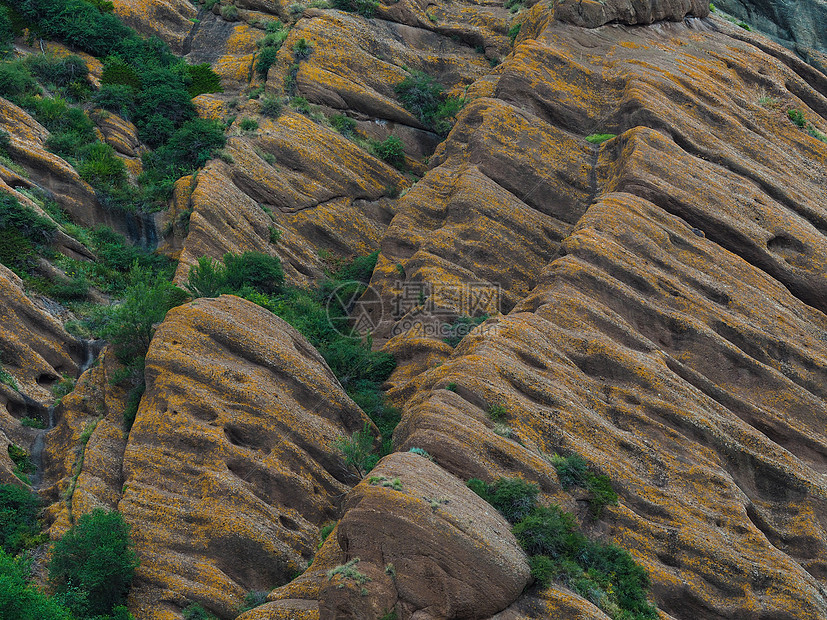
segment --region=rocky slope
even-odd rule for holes
[[[374,323],[374,344],[394,354],[399,365],[385,387],[403,413],[391,453],[361,483],[331,444],[369,422],[309,343],[283,321],[248,301],[229,296],[194,301],[171,311],[155,333],[147,359],[147,387],[130,432],[122,431],[127,395],[109,381],[118,365],[110,354],[84,374],[56,411],[57,426],[45,435],[42,490],[53,537],[93,506],[117,507],[131,525],[141,561],[129,606],[138,619],[176,619],[194,601],[221,618],[235,618],[247,591],[271,591],[267,603],[239,616],[244,620],[295,618],[489,618],[608,617],[584,598],[559,585],[544,590],[531,586],[526,558],[502,516],[463,485],[467,479],[518,475],[539,485],[543,499],[573,512],[590,536],[619,544],[647,570],[662,618],[827,618],[827,437],[827,264],[827,142],[827,77],[775,42],[709,14],[706,2],[683,0],[529,3],[512,12],[498,2],[381,3],[372,19],[328,8],[239,0],[235,19],[217,3],[210,12],[183,0],[114,1],[117,13],[142,32],[156,34],[194,62],[210,62],[221,75],[226,93],[196,98],[202,114],[233,121],[225,156],[179,182],[169,211],[158,218],[162,250],[179,259],[178,282],[199,257],[257,249],[281,257],[290,283],[317,283],[331,259],[382,250],[370,285],[384,312]],[[3,363],[21,389],[1,385],[3,441],[33,447],[41,433],[18,424],[23,416],[47,416],[52,383],[85,367],[84,344],[66,334],[47,302],[30,302],[13,274],[3,270]],[[28,177],[2,172],[8,189],[29,185],[49,188],[71,216],[91,223],[110,220],[69,166],[43,149],[44,130],[10,103],[0,111]],[[401,105],[393,89],[411,69],[425,71],[467,102],[444,141]],[[577,453],[611,480],[620,500],[595,520],[581,494],[564,491],[550,458],[553,453]],[[349,116],[361,140],[398,136],[404,145],[407,172],[398,171],[331,127],[333,113]],[[292,26],[265,81],[254,75],[265,20],[278,18]],[[277,118],[266,117],[248,93],[261,85],[269,96],[304,96],[308,107],[291,102]],[[491,317],[454,347],[445,342],[445,326],[461,316],[484,312]],[[114,120],[111,139],[128,158],[140,149],[128,127]],[[317,551],[319,527],[334,519],[339,524]],[[800,111],[812,130],[790,121],[789,110]],[[302,38],[313,48],[305,59],[293,51]],[[364,582],[343,576],[342,566],[356,567]],[[242,118],[257,119],[257,130],[241,131]],[[3,459],[4,482],[17,480]],[[434,462],[406,451],[426,449]],[[773,16],[779,34],[788,22]]]
[[[827,4],[820,0],[807,0],[796,2],[765,0],[761,1],[731,0],[721,0],[716,6],[787,47],[791,48],[808,61],[824,69],[827,58],[827,30],[823,27],[827,20]]]

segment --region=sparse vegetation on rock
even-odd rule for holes
[[[408,76],[394,87],[398,98],[405,108],[415,115],[423,125],[441,136],[447,135],[453,124],[454,119],[465,104],[465,99],[446,95],[443,86],[427,74],[417,71],[410,71]]]
[[[648,602],[647,591],[649,580],[648,575],[632,558],[628,552],[615,545],[590,540],[578,530],[574,517],[557,506],[546,507],[536,503],[540,488],[519,478],[500,478],[490,485],[478,479],[468,480],[468,486],[498,510],[514,525],[513,533],[528,554],[534,579],[543,586],[558,582],[573,590],[599,607],[614,620],[649,620],[657,617],[656,609]]]

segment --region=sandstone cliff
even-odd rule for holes
[[[236,617],[248,591],[270,591],[266,603],[239,616],[242,620],[362,618],[607,618],[605,612],[563,585],[532,586],[527,559],[502,516],[463,485],[470,478],[520,477],[539,486],[542,502],[571,510],[589,537],[618,544],[646,569],[661,618],[827,618],[827,404],[827,141],[827,77],[780,44],[723,19],[698,0],[562,0],[554,3],[380,2],[371,18],[327,6],[244,0],[199,6],[180,0],[114,1],[116,13],[144,34],[156,34],[192,62],[209,62],[221,76],[225,92],[195,98],[200,114],[227,121],[229,140],[223,156],[178,182],[168,211],[156,217],[161,251],[179,260],[175,280],[181,284],[198,258],[255,250],[281,258],[290,285],[314,286],[339,258],[381,251],[370,285],[382,307],[373,342],[398,360],[385,391],[403,413],[389,454],[360,482],[333,444],[371,424],[304,336],[265,309],[234,296],[195,300],[171,311],[157,328],[146,361],[146,387],[131,431],[122,430],[128,394],[110,381],[120,366],[111,353],[83,374],[55,411],[56,426],[44,434],[19,426],[23,416],[46,415],[52,383],[85,368],[83,344],[66,333],[46,301],[29,301],[12,273],[0,273],[5,310],[1,359],[20,390],[1,384],[3,441],[32,448],[45,439],[41,488],[53,537],[94,506],[117,508],[131,525],[141,563],[129,601],[136,619],[173,620],[194,602],[222,619]],[[47,188],[74,220],[118,225],[68,163],[43,149],[47,132],[22,110],[8,103],[0,121],[12,135],[11,156],[27,173],[0,168],[6,188]],[[394,87],[416,70],[432,76],[465,104],[446,137],[403,106]],[[595,519],[582,492],[563,488],[551,455],[577,453],[611,481],[620,499]],[[783,42],[823,51],[818,2],[810,3],[811,29],[758,3],[721,3]],[[142,147],[131,125],[115,116],[98,128],[122,158],[136,166]],[[290,27],[265,77],[255,69],[271,19]],[[369,146],[392,135],[402,141],[404,165],[392,167]],[[453,347],[445,328],[462,316],[490,317]],[[264,114],[265,99],[281,98],[282,114]],[[1,461],[4,482],[16,482],[11,461]],[[338,527],[319,545],[319,528],[334,520]],[[335,116],[350,118],[347,131],[336,130]],[[425,449],[433,461],[407,451]]]

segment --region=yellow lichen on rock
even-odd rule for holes
[[[352,476],[332,444],[339,437],[361,429],[368,420],[362,411],[348,398],[320,356],[293,328],[257,305],[228,295],[212,300],[200,299],[171,311],[155,335],[147,357],[147,388],[130,435],[123,466],[126,487],[119,508],[131,526],[141,564],[132,597],[134,611],[145,619],[168,618],[185,606],[184,599],[197,601],[225,616],[234,613],[248,590],[268,590],[287,581],[291,574],[304,569],[315,550],[318,527],[335,516],[334,499],[346,491]]]

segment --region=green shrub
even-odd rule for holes
[[[256,131],[259,127],[258,123],[255,119],[249,118],[245,118],[240,121],[239,126],[242,131]]]
[[[60,57],[52,55],[39,54],[30,56],[27,61],[31,73],[42,82],[59,87],[66,87],[75,82],[86,83],[88,74],[87,64],[78,55],[71,55]]]
[[[224,92],[221,82],[220,76],[214,72],[208,63],[193,65],[184,65],[186,76],[185,82],[186,82],[188,94],[192,98],[202,94],[217,93]]]
[[[577,531],[575,521],[571,514],[563,512],[558,506],[538,507],[513,527],[513,533],[522,546],[529,555],[543,555],[555,558],[574,555],[577,550],[585,545],[585,537]]]
[[[410,453],[416,454],[430,461],[434,462],[434,458],[425,450],[422,448],[417,447],[413,447],[409,449]]]
[[[40,500],[34,493],[17,485],[3,484],[0,488],[0,548],[10,555],[15,555],[40,543],[42,539],[40,535],[40,524],[37,517],[40,509]]]
[[[405,161],[404,148],[400,139],[395,136],[390,136],[381,142],[374,142],[372,145],[372,151],[378,158],[399,169],[404,168]]]
[[[598,145],[603,143],[616,137],[616,134],[608,133],[603,134],[592,134],[584,138],[589,142]]]
[[[112,13],[102,13],[92,5],[81,0],[21,0],[17,6],[22,15],[37,24],[43,36],[60,41],[97,57],[106,56],[119,47],[122,41],[132,35],[132,31],[124,25]]]
[[[260,293],[267,295],[275,295],[281,291],[284,281],[283,270],[279,259],[259,252],[246,252],[240,255],[226,254],[224,258],[227,285],[234,291],[239,291],[245,287],[251,287]]]
[[[97,138],[94,129],[94,125],[82,109],[70,106],[66,100],[58,95],[52,98],[29,98],[23,103],[23,107],[34,115],[37,120],[52,133],[76,133],[86,142],[92,142]]]
[[[284,281],[283,270],[279,259],[259,252],[247,252],[240,255],[225,254],[222,264],[207,257],[203,257],[190,270],[186,287],[195,297],[215,297],[221,294],[244,294],[244,289],[251,289],[258,293],[269,296],[276,295],[281,291]]]
[[[216,620],[216,617],[208,612],[201,606],[195,603],[192,603],[182,610],[182,615],[185,620]]]
[[[370,18],[374,16],[379,6],[378,0],[333,0],[332,4],[334,8],[340,10],[358,14],[366,18]]]
[[[266,80],[270,68],[276,62],[278,50],[276,47],[264,47],[259,53],[255,67],[256,72],[262,80]]]
[[[221,17],[228,21],[236,21],[239,17],[239,12],[236,6],[231,4],[229,4],[221,7],[220,11]]]
[[[200,257],[196,265],[191,266],[185,288],[195,297],[204,297],[211,298],[216,297],[227,291],[226,278],[226,268],[220,263],[208,257]]]
[[[521,24],[515,24],[509,29],[508,34],[509,39],[512,46],[515,44],[517,36],[518,36],[521,30]]]
[[[400,101],[406,109],[412,113],[427,127],[442,136],[448,135],[453,123],[453,119],[462,108],[465,100],[455,97],[450,97],[444,94],[444,87],[429,76],[419,71],[411,71],[409,76],[394,87]]]
[[[45,425],[42,420],[37,419],[29,417],[25,417],[20,420],[21,426],[33,428],[38,429],[44,429]]]
[[[539,488],[536,484],[530,483],[518,478],[499,478],[494,484],[489,485],[478,479],[471,479],[467,482],[467,486],[478,495],[494,506],[510,523],[516,523],[531,513],[536,504]]]
[[[100,80],[102,86],[118,85],[130,87],[135,90],[139,90],[142,86],[142,81],[136,70],[118,56],[114,56],[106,59]]]
[[[277,118],[282,114],[283,106],[281,100],[275,97],[264,97],[260,102],[260,112],[263,116],[271,118]]]
[[[566,458],[555,454],[552,458],[552,463],[557,470],[558,476],[564,489],[574,486],[580,487],[589,491],[591,495],[589,502],[592,516],[599,518],[602,514],[603,508],[607,505],[617,503],[618,497],[612,487],[608,476],[595,474],[589,470],[586,461],[578,455],[574,454]]]
[[[486,314],[477,317],[465,316],[460,316],[448,327],[449,335],[442,340],[453,347],[457,346],[467,334],[471,332],[475,327],[481,324],[490,317]]]
[[[49,567],[49,580],[57,594],[68,593],[73,586],[86,594],[85,605],[78,609],[72,609],[73,613],[81,617],[86,614],[91,616],[111,614],[116,606],[124,604],[138,563],[129,536],[129,527],[118,512],[107,512],[98,508],[80,518],[54,546],[52,558]]]
[[[360,476],[364,476],[368,472],[375,466],[379,459],[379,455],[375,452],[374,447],[375,437],[367,425],[366,425],[363,430],[355,432],[350,438],[343,437],[335,441],[333,446],[342,453],[347,465],[356,469]]]
[[[578,530],[573,516],[556,506],[536,506],[537,487],[518,479],[500,478],[491,486],[478,479],[470,479],[467,484],[473,491],[488,501],[514,524],[513,533],[528,555],[533,578],[544,587],[555,581],[570,588],[599,607],[615,620],[655,620],[658,611],[647,600],[648,576],[626,551],[614,545],[591,541]],[[575,464],[573,476],[578,479],[582,469]]]
[[[119,304],[111,306],[102,311],[102,316],[98,317],[100,335],[112,344],[119,361],[131,368],[138,370],[143,369],[143,359],[148,349],[154,330],[154,325],[160,323],[170,309],[186,301],[187,294],[162,276],[152,276],[145,270],[138,267],[131,272],[135,282],[124,291],[124,300]]]
[[[547,587],[558,578],[558,574],[556,570],[557,565],[552,559],[547,556],[541,555],[534,555],[529,558],[529,563],[532,578],[543,587]]]
[[[82,162],[76,167],[80,176],[93,186],[110,185],[118,185],[124,183],[126,179],[126,169],[123,160],[116,156],[114,149],[108,143],[96,142],[84,148],[81,154]]]
[[[352,559],[343,565],[339,565],[327,572],[328,579],[332,580],[334,576],[340,575],[342,579],[350,579],[361,585],[371,581],[371,578],[359,571],[355,566],[361,561],[358,557]]]
[[[134,423],[140,403],[142,397],[145,392],[146,386],[145,381],[141,380],[134,388],[130,390],[124,410],[123,415],[123,424],[124,430],[128,433],[131,429]]]
[[[322,545],[335,528],[338,522],[334,521],[323,524],[319,531],[319,535],[320,541],[318,546],[321,547]]]
[[[93,95],[92,102],[97,106],[115,113],[127,119],[132,118],[135,93],[134,89],[130,86],[119,84],[105,84]]]
[[[293,47],[293,51],[294,57],[296,61],[300,61],[309,58],[309,57],[313,50],[313,45],[307,42],[305,38],[301,38],[295,43]]]
[[[28,70],[22,62],[2,62],[0,65],[0,95],[13,101],[18,102],[20,97],[27,94],[33,94],[38,92],[39,88],[36,82],[29,73]]]
[[[249,591],[245,596],[243,605],[239,609],[239,613],[245,612],[265,604],[267,601],[268,591]]]
[[[348,137],[352,136],[357,125],[355,120],[343,114],[334,114],[329,119],[331,126],[340,133]]]
[[[803,113],[799,110],[795,109],[789,109],[788,112],[788,116],[792,122],[796,125],[801,128],[805,127],[807,123],[806,118]]]
[[[49,598],[34,586],[26,582],[26,567],[24,561],[16,558],[0,548],[0,617],[12,620],[72,620],[71,614],[56,601]]]
[[[9,52],[11,48],[11,43],[15,35],[15,30],[7,7],[0,6],[0,59]]]
[[[218,153],[227,141],[222,128],[217,121],[195,119],[187,122],[170,136],[166,144],[152,152],[144,155],[143,159],[145,170],[140,180],[148,186],[159,188],[158,196],[149,198],[157,204],[165,202],[171,194],[173,183],[180,177],[193,173]],[[157,117],[156,121],[168,123],[168,119]]]
[[[9,267],[15,267],[26,268],[36,249],[41,248],[52,241],[57,227],[51,220],[38,214],[28,206],[23,205],[15,198],[7,194],[0,194],[0,262]]]

